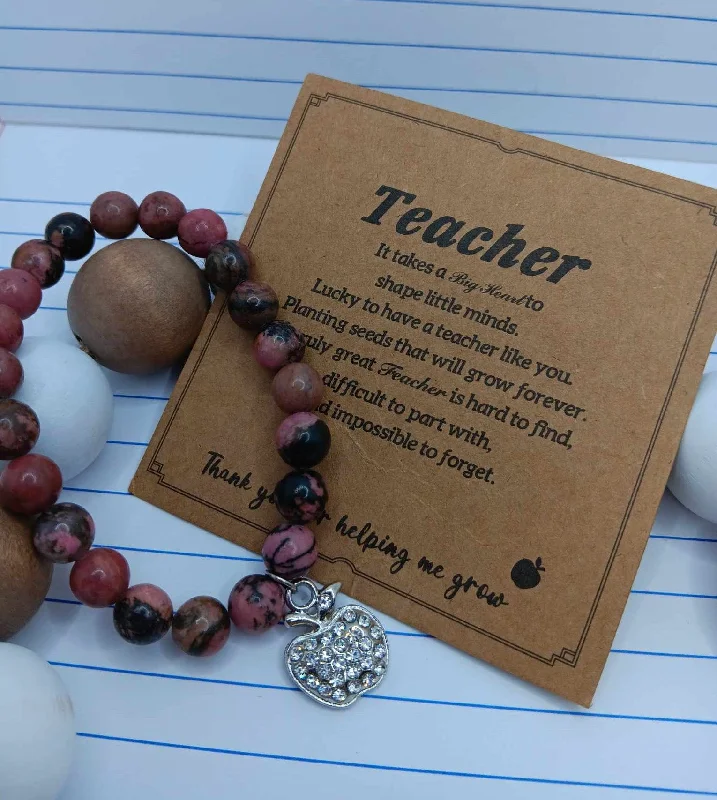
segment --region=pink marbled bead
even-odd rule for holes
[[[77,599],[89,607],[102,608],[112,605],[124,596],[129,586],[130,578],[130,570],[127,560],[117,551],[107,548],[94,548],[85,557],[73,565],[69,581],[71,590]]]
[[[227,228],[221,217],[210,209],[194,209],[182,217],[178,226],[179,245],[188,253],[197,257],[206,258],[213,246],[227,238]]]
[[[22,320],[16,310],[6,305],[0,305],[0,346],[12,352],[16,351],[22,343],[24,335],[24,328]]]
[[[149,194],[142,200],[138,212],[138,219],[140,227],[147,236],[157,239],[170,239],[177,235],[178,227],[180,221],[186,213],[186,208],[180,199],[171,193],[163,191],[156,191]]]
[[[12,396],[23,382],[24,371],[20,362],[16,356],[8,350],[0,347],[0,398],[4,399]]]
[[[272,530],[267,537],[262,548],[262,554],[266,568],[269,572],[288,579],[293,579],[305,574],[315,564],[318,554],[315,537],[312,530],[302,525],[287,523],[279,525]]]
[[[228,606],[229,614],[236,627],[243,631],[250,632],[261,632],[269,629],[281,621],[285,612],[285,594],[284,589],[267,575],[256,574],[244,577],[233,588],[229,598]]]
[[[209,657],[220,651],[227,641],[230,630],[230,619],[226,609],[217,599],[209,596],[197,596],[186,601],[175,613],[172,622],[172,638],[179,648],[188,655],[200,657]]]
[[[93,519],[86,509],[73,503],[58,503],[38,516],[33,524],[33,543],[36,549],[42,556],[55,563],[66,563],[79,561],[88,553],[94,541],[95,527]]]
[[[319,405],[323,396],[323,385],[321,377],[315,369],[305,363],[291,363],[283,367],[276,375],[272,383],[272,395],[279,408],[289,414],[312,411]]]
[[[253,347],[255,359],[259,365],[271,370],[278,370],[290,363],[302,361],[305,351],[305,342],[301,333],[290,323],[283,321],[275,321],[270,323],[256,336]]]
[[[42,289],[39,282],[33,274],[22,269],[5,269],[0,272],[0,304],[7,306],[15,310],[23,320],[31,316],[38,308],[42,299]]]
[[[0,505],[7,510],[20,514],[30,515],[40,513],[51,507],[57,500],[62,488],[62,477],[58,466],[50,459],[44,456],[30,453],[10,461],[0,474]]]

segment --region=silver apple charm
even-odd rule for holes
[[[333,608],[341,583],[332,584],[319,591],[311,581],[302,579],[294,583],[280,580],[287,589],[287,604],[293,610],[284,619],[288,626],[309,626],[312,630],[293,639],[285,648],[285,661],[290,674],[300,689],[317,702],[332,708],[343,708],[351,705],[364,693],[376,687],[382,681],[388,665],[389,649],[385,631],[380,621],[369,610],[357,605],[347,605],[340,608]],[[297,604],[293,597],[302,587],[308,588],[311,596],[306,604]]]

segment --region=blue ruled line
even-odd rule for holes
[[[161,396],[145,395],[114,393],[113,397],[117,398],[132,399],[148,400],[157,401],[168,401],[170,397]]]
[[[35,204],[41,204],[65,206],[77,206],[90,207],[91,203],[87,201],[78,201],[35,199],[26,198],[0,197],[0,202]],[[247,216],[247,212],[240,212],[223,210],[215,212],[224,216]],[[11,69],[7,67],[0,67],[0,69]]]
[[[365,88],[382,91],[393,91],[463,93],[485,95],[508,96],[612,102],[716,109],[717,104],[713,103],[658,99],[603,95],[589,95],[569,93],[492,89],[482,88],[360,83]],[[239,83],[260,83],[265,84],[299,86],[304,82],[298,79],[288,79],[238,76],[215,74],[187,73],[129,70],[119,70],[0,65],[0,71],[12,71],[98,75],[160,78],[190,80],[210,80]],[[74,203],[74,205],[90,206],[90,203]],[[221,213],[237,213],[235,212],[217,212]]]
[[[709,797],[717,797],[717,792],[628,784],[619,784],[559,779],[518,776],[433,769],[361,762],[342,761],[272,753],[267,753],[201,746],[115,736],[85,732],[77,732],[78,737],[105,741],[120,742],[155,747],[236,756],[269,760],[371,770],[446,777],[467,778],[479,780],[562,786],[601,788]]]
[[[249,115],[240,115],[225,113],[153,109],[146,109],[123,107],[85,106],[61,104],[7,102],[0,100],[0,106],[51,108],[69,110],[109,111],[112,112],[181,115],[197,117],[240,119],[266,121],[273,121],[285,123],[289,119],[284,117],[269,117]],[[517,128],[518,132],[544,137],[573,137],[660,143],[683,144],[706,146],[717,146],[717,141],[686,139],[671,139],[662,137],[612,134],[521,129]]]
[[[586,711],[574,709],[556,709],[505,705],[388,695],[372,693],[364,697],[377,701],[464,708],[519,713],[530,713],[559,716],[581,717],[675,724],[689,724],[713,726],[717,725],[717,721],[688,718],[650,716]],[[70,662],[49,661],[53,666],[66,668],[163,679],[230,686],[244,688],[299,692],[298,687],[187,675],[131,670]]]
[[[358,0],[362,2],[404,3],[424,5],[469,7],[480,8],[549,12],[554,13],[568,13],[607,16],[616,16],[701,22],[717,22],[717,18],[671,14],[594,9],[587,9],[565,6],[539,6],[523,4],[506,4],[464,0]]]
[[[246,557],[226,555],[178,551],[114,545],[115,544],[103,545],[96,546],[121,551],[132,552],[193,557],[212,559],[254,563],[259,562],[263,563],[263,559],[259,557]]]
[[[425,43],[392,41],[382,42],[347,39],[330,39],[306,37],[294,37],[189,31],[163,30],[148,30],[125,28],[97,28],[34,26],[0,25],[0,30],[34,32],[126,35],[237,40],[247,41],[370,47],[391,47],[409,49],[420,49],[477,52],[556,56],[607,60],[699,65],[704,66],[717,66],[717,62],[690,59],[660,58],[645,56],[532,49],[524,48],[493,47],[473,45]],[[12,103],[8,105],[22,105]]]
[[[53,109],[133,113],[156,114],[163,114],[198,117],[222,118],[242,120],[268,121],[285,123],[289,119],[286,117],[275,117],[241,114],[190,111],[186,110],[158,109],[149,109],[126,107],[117,107],[86,105],[77,105],[42,103],[18,102],[8,102],[0,99],[0,106],[24,107],[29,108],[46,108]]]

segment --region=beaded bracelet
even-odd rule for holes
[[[138,206],[127,194],[107,191],[91,203],[90,220],[69,211],[53,217],[46,226],[44,239],[26,241],[12,254],[11,269],[0,272],[0,459],[10,460],[0,474],[0,505],[11,512],[34,516],[32,531],[35,550],[53,563],[73,563],[69,581],[72,592],[82,603],[92,608],[113,607],[114,626],[123,640],[140,646],[155,643],[172,629],[172,638],[187,655],[207,657],[220,651],[228,639],[231,621],[242,632],[259,633],[280,623],[311,629],[285,646],[285,661],[291,677],[304,693],[328,707],[347,707],[382,680],[388,664],[388,639],[378,618],[357,604],[334,608],[340,583],[320,588],[304,576],[317,560],[316,539],[307,523],[323,518],[328,495],[322,476],[313,469],[328,453],[331,437],[327,424],[312,412],[320,404],[323,388],[319,373],[303,362],[305,337],[288,322],[277,320],[278,296],[269,284],[248,280],[255,258],[243,243],[229,239],[222,217],[207,208],[188,211],[180,200],[168,192],[152,192]],[[229,314],[238,327],[257,332],[252,349],[258,364],[276,373],[271,389],[278,406],[288,414],[274,436],[278,454],[293,469],[278,482],[273,493],[274,505],[285,521],[269,531],[261,551],[267,572],[243,577],[231,590],[227,608],[213,596],[197,596],[186,601],[175,613],[169,596],[155,584],[144,583],[130,586],[130,569],[125,557],[112,548],[93,547],[95,523],[87,510],[73,503],[57,503],[62,487],[61,471],[51,459],[31,452],[41,431],[38,419],[31,407],[11,398],[22,382],[23,368],[14,353],[23,341],[23,321],[40,306],[42,289],[55,285],[64,273],[65,261],[82,259],[94,248],[95,232],[114,240],[132,235],[138,224],[150,238],[169,239],[178,236],[180,245],[188,254],[205,259],[204,271],[209,285],[226,293]]]

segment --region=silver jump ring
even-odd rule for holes
[[[317,587],[308,579],[302,578],[295,582],[293,586],[287,588],[286,603],[293,611],[300,612],[304,612],[314,607],[318,603],[319,593]],[[310,592],[310,599],[308,603],[304,604],[300,604],[295,602],[292,597],[302,586],[308,587]]]

